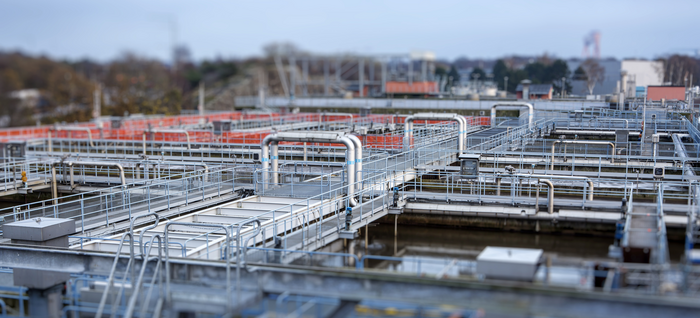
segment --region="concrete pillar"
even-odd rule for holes
[[[28,287],[29,305],[29,317],[42,317],[57,318],[61,317],[63,305],[62,300],[62,293],[66,281],[70,279],[70,274],[66,272],[51,270],[14,267],[13,272],[14,285]],[[3,237],[11,239],[11,243],[16,244],[47,246],[68,248],[68,235],[75,233],[75,221],[70,219],[48,218],[34,218],[11,223],[3,226]]]

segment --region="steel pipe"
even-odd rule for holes
[[[285,133],[277,133],[266,136],[261,143],[261,154],[262,168],[264,173],[268,174],[267,180],[270,180],[269,173],[264,171],[269,170],[270,160],[270,146],[272,146],[272,181],[278,183],[278,162],[277,155],[279,142],[301,142],[324,143],[339,143],[345,145],[347,149],[347,192],[350,206],[356,206],[358,203],[354,196],[356,170],[355,169],[355,161],[356,153],[355,142],[343,133],[324,133],[320,132],[298,133],[287,132]]]
[[[350,139],[354,143],[355,149],[355,167],[356,175],[355,179],[357,182],[357,189],[359,192],[362,188],[361,180],[362,182],[362,164],[363,152],[361,140],[357,136],[349,134],[345,136]]]
[[[615,149],[615,144],[611,142],[598,141],[582,140],[555,140],[552,144],[551,149],[551,153],[550,162],[551,160],[550,170],[554,170],[554,156],[555,148],[556,144],[560,143],[565,144],[592,144],[607,145],[612,148],[611,159],[611,163],[614,163]],[[566,154],[564,152],[564,157]]]
[[[326,120],[325,116],[338,116],[349,117],[350,121],[350,125],[354,123],[354,114],[350,113],[333,113],[323,112],[321,116],[322,120],[322,122],[325,122]]]
[[[539,180],[540,185],[541,184],[546,184],[548,187],[548,212],[549,214],[553,214],[554,206],[554,187],[553,183],[549,180]],[[539,191],[538,194],[539,196]]]
[[[143,132],[143,152],[145,155],[146,151],[146,134],[150,132],[151,133],[169,133],[184,134],[186,138],[187,145],[187,149],[189,150],[191,149],[189,132],[187,130],[181,129],[150,129],[152,130],[147,130]]]
[[[558,129],[554,129],[551,134],[571,135],[588,136],[615,136],[617,132],[613,131],[609,131],[587,130],[580,130]],[[639,131],[630,131],[629,134],[631,136],[637,136],[640,134]]]
[[[501,107],[507,106],[511,106],[528,107],[528,128],[531,129],[533,125],[534,111],[534,107],[531,103],[517,102],[507,102],[505,103],[497,103],[492,106],[490,116],[490,123],[492,128],[497,126],[495,125],[496,115],[496,108]]]
[[[549,175],[527,174],[500,174],[496,176],[497,186],[497,190],[500,196],[500,188],[501,178],[508,177],[515,177],[540,178],[558,179],[565,180],[578,180],[587,182],[589,190],[587,196],[587,201],[592,201],[594,198],[594,183],[589,177],[569,176]]]
[[[675,154],[679,157],[685,160],[689,159],[685,146],[681,140],[681,138],[690,136],[687,134],[673,134],[672,136],[673,144],[674,142]],[[684,175],[695,176],[694,170],[691,164],[686,162],[684,163],[683,172]]]
[[[416,120],[432,120],[455,121],[459,124],[458,141],[458,149],[461,154],[464,150],[464,141],[466,137],[467,129],[467,120],[462,116],[455,113],[417,113],[417,114],[406,117],[404,124],[404,144],[411,145],[413,134],[413,122]]]
[[[50,135],[51,130],[56,131],[82,131],[86,132],[88,136],[89,144],[91,147],[95,147],[93,141],[91,131],[91,129],[86,127],[56,127],[54,128],[49,130],[49,142],[51,142],[51,133]]]
[[[118,169],[119,171],[122,186],[126,186],[125,174],[122,165],[117,163],[105,162],[100,162],[78,161],[72,161],[64,163],[71,169],[70,180],[71,184],[71,188],[74,186],[72,166],[85,166],[100,167],[98,166],[114,167]]]

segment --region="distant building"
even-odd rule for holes
[[[42,96],[41,95],[40,91],[37,89],[21,89],[23,90],[19,90],[10,92],[9,96],[12,98],[20,99],[21,100],[34,99],[38,99]]]
[[[23,89],[21,90],[13,91],[9,93],[9,97],[19,100],[21,102],[21,106],[29,108],[34,108],[42,104],[43,98],[40,90],[36,89]]]
[[[635,60],[625,60],[621,61],[613,59],[604,60],[596,60],[600,66],[604,68],[604,74],[602,82],[596,83],[593,89],[592,95],[605,95],[618,93],[621,88],[625,92],[627,97],[632,97],[637,95],[637,87],[657,86],[663,84],[663,62],[659,61]],[[571,82],[572,88],[572,94],[579,95],[589,95],[586,82],[582,80],[574,80]],[[577,59],[567,61],[568,68],[573,73],[583,62],[583,60]],[[626,75],[624,81],[622,77],[624,71]]]
[[[553,86],[550,84],[529,84],[529,99],[548,99],[546,100],[552,99],[553,91]],[[523,85],[519,84],[516,88],[517,99],[523,99]]]

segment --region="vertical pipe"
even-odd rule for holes
[[[304,142],[303,145],[304,146],[303,149],[303,161],[307,161],[307,142]]]
[[[554,207],[553,203],[554,197],[554,188],[553,183],[549,180],[540,180],[540,183],[546,184],[548,187],[548,212],[549,214],[553,214]]]
[[[56,205],[57,205],[58,201],[57,202],[58,195],[57,191],[57,187],[56,172],[55,163],[51,165],[52,185],[52,190],[53,204]]]
[[[357,185],[357,189],[359,192],[362,188],[361,182],[362,180],[362,159],[363,155],[362,144],[360,140],[357,136],[351,135],[346,136],[354,143],[355,149],[355,168]]]
[[[267,184],[269,181],[270,176],[269,171],[269,145],[274,135],[267,135],[263,140],[261,147],[261,157],[260,159],[262,163],[262,173],[263,189],[267,188]]]
[[[70,185],[72,191],[75,187],[74,184],[74,169],[72,163],[68,163],[70,176]]]
[[[274,140],[271,144],[271,156],[272,168],[273,178],[272,182],[275,184],[279,183],[278,162],[278,142]]]
[[[142,151],[143,155],[146,155],[146,131],[144,131],[142,135]]]

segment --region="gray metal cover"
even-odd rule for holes
[[[488,246],[482,251],[477,258],[477,274],[484,275],[488,278],[506,279],[532,281],[543,253],[542,249],[531,249],[500,247],[492,247]]]
[[[479,155],[461,154],[459,156],[461,168],[460,171],[460,175],[463,177],[474,177],[478,176],[479,172],[479,161],[480,157]]]
[[[627,143],[629,140],[629,130],[615,130],[616,138],[615,143],[617,144],[616,145],[620,143]]]
[[[53,239],[58,237],[65,236],[75,233],[76,229],[75,221],[70,219],[52,218],[33,218],[3,225],[3,237],[9,239],[29,241],[41,242]]]

